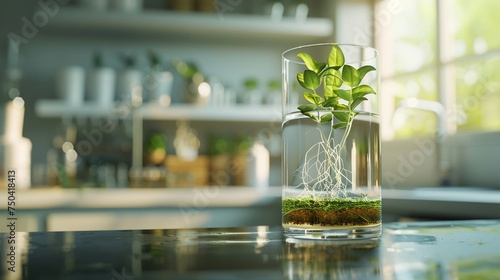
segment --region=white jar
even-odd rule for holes
[[[56,88],[58,96],[67,104],[71,106],[81,106],[84,100],[85,80],[85,71],[83,67],[77,66],[69,66],[60,70],[56,75]]]
[[[115,94],[115,86],[116,74],[114,69],[110,68],[95,68],[89,73],[88,82],[88,94],[91,102],[95,102],[98,106],[105,107],[112,107],[113,105]]]

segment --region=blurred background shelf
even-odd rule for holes
[[[143,120],[159,120],[172,121],[177,120],[200,121],[221,121],[233,122],[276,123],[281,122],[281,113],[280,108],[264,105],[260,106],[252,105],[238,105],[223,107],[199,106],[184,104],[174,104],[168,107],[154,104],[146,104],[136,110],[139,113],[138,117],[142,117]],[[120,110],[116,107],[100,107],[91,103],[86,103],[79,106],[70,106],[59,100],[41,100],[36,103],[35,109],[38,116],[47,118],[62,117],[87,117],[92,118],[109,116],[113,114],[119,114]]]
[[[207,121],[251,122],[281,122],[281,113],[280,108],[264,105],[260,106],[244,105],[238,105],[223,107],[197,106],[182,104],[176,104],[169,107],[164,107],[152,104],[147,104],[140,109],[140,111],[144,120],[180,120]]]
[[[149,163],[145,147],[152,135],[164,135],[168,140],[165,145],[168,154],[173,156],[176,152],[173,144],[180,121],[185,120],[200,140],[199,155],[204,156],[210,153],[213,142],[217,139],[231,144],[258,139],[271,151],[270,183],[277,185],[280,177],[279,158],[275,152],[281,129],[281,106],[263,93],[271,92],[270,83],[281,80],[281,54],[287,49],[301,45],[335,41],[337,25],[335,21],[335,1],[321,0],[310,5],[307,17],[298,17],[291,1],[279,20],[271,18],[267,0],[251,1],[218,1],[218,3],[233,3],[232,9],[221,12],[201,10],[198,6],[186,13],[170,5],[174,1],[146,0],[140,9],[129,12],[117,9],[115,5],[127,1],[115,1],[103,10],[89,8],[87,0],[71,0],[55,9],[50,15],[44,10],[45,6],[26,0],[20,0],[19,4],[9,6],[8,24],[0,29],[23,35],[23,16],[33,24],[31,15],[47,14],[48,19],[41,28],[37,28],[37,35],[29,40],[30,44],[22,44],[21,61],[30,61],[23,74],[27,77],[22,90],[28,106],[27,117],[26,128],[26,137],[38,141],[33,147],[33,163],[40,165],[40,169],[48,170],[47,150],[55,149],[64,152],[55,139],[73,143],[74,147],[81,147],[89,141],[89,131],[102,136],[102,141],[92,141],[92,152],[87,155],[80,153],[75,178],[80,181],[87,180],[86,166],[96,165],[93,160],[99,158],[98,170],[104,170],[104,166],[118,170],[118,158],[128,169],[145,167]],[[127,99],[118,88],[118,77],[131,68],[142,75],[143,104],[135,110],[131,105],[118,102],[108,107],[100,107],[87,101],[96,100],[86,82],[84,90],[84,103],[80,106],[69,106],[61,101],[64,95],[59,92],[57,77],[61,70],[74,66],[84,68],[86,78],[94,71],[96,54],[100,54],[102,66],[115,71],[115,100]],[[217,103],[219,99],[210,99],[205,106],[193,105],[183,97],[184,81],[173,65],[176,60],[194,64],[210,83],[222,84],[229,97],[222,102],[233,104],[228,106],[208,106]],[[152,68],[151,53],[158,58],[162,71],[173,73],[170,106],[164,107],[150,103],[157,101],[147,88]],[[255,80],[263,96],[261,103],[244,96],[249,91],[245,86],[247,80]],[[112,120],[114,131],[99,128]],[[48,181],[48,176],[41,176],[38,185]],[[215,1],[208,1],[212,9]],[[54,174],[47,170],[44,174]]]
[[[261,39],[272,38],[273,40],[300,39],[306,40],[326,38],[332,36],[334,30],[332,20],[324,18],[309,18],[305,21],[298,21],[290,17],[283,17],[280,21],[272,20],[270,16],[229,13],[222,14],[212,13],[202,13],[146,10],[135,13],[126,13],[114,11],[100,12],[95,12],[77,8],[66,7],[61,10],[56,17],[52,18],[48,27],[53,29],[75,31],[97,31],[118,33],[123,33],[130,37],[135,35],[142,36],[147,34],[180,35],[189,37],[218,38],[232,38]]]
[[[62,101],[58,100],[38,100],[35,105],[35,111],[37,116],[46,118],[67,117],[103,117],[108,116],[114,112],[116,108],[110,107],[100,107],[95,104],[91,103],[87,103],[77,106],[72,106]]]

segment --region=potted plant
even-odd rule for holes
[[[121,54],[121,59],[124,67],[118,75],[117,80],[117,93],[120,99],[126,102],[130,103],[134,106],[138,106],[142,104],[142,75],[140,71],[136,68],[136,58],[132,55]]]
[[[276,80],[272,79],[274,80],[269,80],[267,84],[267,91],[265,97],[265,103],[272,106],[280,106],[281,104],[281,84],[280,79]]]
[[[148,56],[150,67],[147,72],[144,76],[143,80],[144,88],[146,92],[146,97],[149,101],[158,103],[161,105],[166,107],[170,105],[171,101],[171,94],[172,82],[173,78],[172,73],[168,71],[164,71],[163,66],[159,57],[155,52],[149,50]]]
[[[286,11],[286,15],[289,17],[294,18],[296,21],[301,22],[305,22],[307,19],[309,8],[305,2],[307,1],[303,0],[293,0],[287,7]]]
[[[378,54],[374,49],[352,45],[321,44],[294,48],[283,53],[283,82],[284,100],[282,132],[283,142],[283,191],[282,212],[285,235],[296,238],[347,239],[378,237],[381,229],[381,204],[379,160],[380,152],[378,115],[376,113],[376,93],[378,82],[377,64]],[[300,95],[302,104],[296,107],[290,103],[294,95]]]
[[[211,89],[210,85],[206,82],[203,74],[199,71],[197,66],[193,63],[187,62],[177,59],[175,59],[172,63],[175,68],[180,75],[184,78],[185,86],[184,90],[183,95],[184,100],[190,103],[198,105],[205,105],[209,101],[211,94]]]
[[[147,162],[152,164],[156,166],[162,166],[165,162],[167,154],[167,139],[166,135],[162,133],[157,132],[151,134],[147,139],[145,148],[147,153],[147,159],[146,157]]]
[[[241,96],[241,103],[247,105],[257,105],[262,104],[263,97],[262,93],[259,88],[259,84],[257,80],[253,78],[248,78],[244,80],[243,87],[244,89]]]
[[[59,97],[68,105],[73,107],[77,107],[82,105],[84,101],[85,83],[85,69],[81,66],[72,65],[74,66],[66,66],[59,70],[56,75],[56,90]]]
[[[88,81],[88,90],[89,98],[99,106],[107,107],[111,107],[113,105],[115,89],[115,77],[116,75],[114,69],[109,67],[105,67],[103,64],[102,54],[99,52],[95,52],[93,56],[93,67],[89,74]]]

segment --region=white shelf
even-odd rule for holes
[[[199,106],[184,104],[174,104],[168,107],[164,107],[156,104],[146,104],[139,108],[138,112],[143,120],[179,120],[202,121],[217,121],[240,122],[281,122],[281,112],[280,108],[265,105],[259,106],[235,105],[230,107],[221,107]],[[35,109],[38,116],[43,117],[86,117],[90,118],[103,117],[118,113],[118,109],[111,107],[100,107],[91,103],[86,103],[79,106],[71,106],[59,100],[41,100],[36,103]]]
[[[60,100],[39,100],[35,105],[35,111],[38,116],[43,117],[102,117],[107,116],[115,112],[115,107],[100,107],[95,104],[91,103],[86,103],[81,105],[75,106],[70,105]]]
[[[158,35],[177,34],[193,38],[200,37],[221,37],[262,39],[266,38],[279,39],[314,39],[327,38],[333,35],[333,24],[331,20],[322,18],[310,18],[303,22],[299,22],[292,18],[284,18],[280,21],[274,21],[265,16],[255,15],[232,14],[228,13],[220,17],[216,14],[198,13],[184,13],[168,11],[160,11],[148,10],[138,13],[104,12],[96,12],[75,8],[63,8],[55,17],[51,18],[47,27],[71,30],[72,32],[80,30],[103,31],[125,31],[129,35],[151,33]]]
[[[260,106],[236,105],[229,107],[218,107],[175,104],[169,107],[164,107],[152,104],[148,104],[143,106],[140,111],[144,120],[181,120],[204,121],[217,121],[240,122],[281,122],[281,112],[280,108],[264,105]]]

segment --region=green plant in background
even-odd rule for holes
[[[227,138],[222,136],[216,135],[211,135],[209,141],[209,155],[211,156],[215,156],[223,154],[227,154],[229,149],[230,144]]]
[[[92,58],[93,60],[93,67],[96,69],[102,68],[103,66],[103,60],[101,52],[95,51]]]
[[[192,78],[196,75],[195,74],[199,73],[198,67],[193,63],[189,62],[185,62],[179,59],[173,59],[172,64],[178,73],[187,80],[194,79]]]
[[[165,160],[167,152],[167,138],[165,134],[161,133],[152,133],[148,138],[145,144],[145,146],[147,153],[149,162],[150,162],[156,165],[162,165]]]
[[[232,145],[231,150],[233,154],[245,154],[249,150],[253,143],[250,137],[246,135],[237,135],[234,140]]]
[[[206,81],[205,77],[202,72],[200,72],[198,67],[194,63],[188,62],[183,61],[179,59],[173,59],[172,64],[178,73],[184,78],[185,82],[185,88],[183,94],[185,101],[196,104],[204,105],[208,100],[211,93],[211,87]]]
[[[269,80],[267,86],[268,84],[268,89],[271,91],[280,91],[281,87],[281,81],[276,79],[271,79],[273,80]]]
[[[243,154],[248,151],[252,144],[250,137],[243,135],[238,135],[233,138],[235,139],[219,135],[211,135],[209,143],[209,155],[214,156],[222,154],[232,154],[230,155],[239,154]]]
[[[331,192],[334,197],[341,195],[346,196],[346,185],[343,181],[351,182],[346,175],[341,151],[345,148],[345,143],[349,135],[355,117],[358,113],[355,109],[363,102],[368,100],[365,96],[369,94],[376,94],[375,89],[361,82],[367,73],[377,70],[369,64],[358,68],[345,64],[345,58],[340,46],[334,45],[329,54],[327,62],[318,62],[309,54],[301,52],[297,55],[304,63],[307,69],[297,75],[297,82],[306,90],[302,95],[308,103],[297,106],[301,113],[316,122],[322,124],[331,124],[331,131],[326,136],[319,127],[321,135],[321,141],[312,146],[305,154],[306,162],[297,171],[302,179],[300,186],[304,187],[304,191],[314,194],[315,190]],[[345,129],[342,139],[337,144],[332,136],[333,129]],[[317,180],[310,181],[306,180],[311,173],[318,174]]]
[[[159,58],[157,54],[152,51],[149,51],[148,54],[148,58],[150,62],[150,65],[154,67],[155,66],[159,66],[161,63]]]
[[[252,78],[249,78],[244,81],[244,88],[247,90],[252,90],[257,89],[258,85],[258,81],[256,79]]]
[[[159,70],[161,67],[161,61],[159,57],[155,52],[151,51],[149,51],[148,54],[147,54],[150,66],[153,70]]]
[[[123,64],[126,69],[134,69],[136,66],[136,57],[133,55],[126,54],[122,54],[121,53],[120,58]]]

